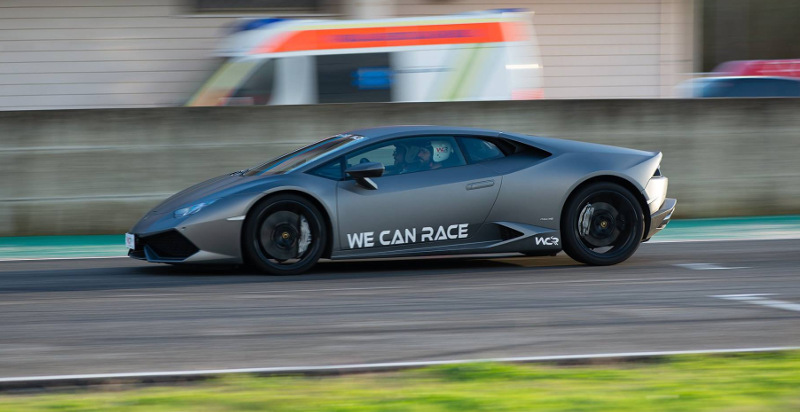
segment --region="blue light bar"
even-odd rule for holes
[[[500,8],[496,9],[492,9],[488,10],[491,12],[502,13],[512,13],[523,12],[527,12],[528,10],[524,8]]]
[[[286,20],[287,19],[281,18],[264,18],[262,19],[249,19],[233,27],[232,32],[233,33],[252,30],[256,30],[275,23]]]

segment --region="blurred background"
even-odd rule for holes
[[[678,87],[688,79],[708,76],[723,63],[738,60],[770,60],[772,70],[736,69],[726,75],[798,75],[797,62],[784,61],[800,57],[799,29],[800,3],[792,0],[537,0],[497,1],[475,0],[9,0],[1,0],[0,13],[0,110],[13,110],[179,106],[186,104],[234,53],[220,49],[235,40],[238,33],[260,27],[246,24],[260,18],[328,20],[439,16],[503,8],[529,11],[534,30],[526,35],[540,55],[541,90],[517,94],[513,98],[653,98],[686,96],[686,87]],[[312,89],[304,99],[283,99],[272,103],[313,103],[330,101],[325,93],[346,86],[314,81],[314,75],[300,82],[282,73],[270,73],[275,83],[259,86],[278,89],[288,83]],[[347,59],[354,70],[372,67],[388,67],[388,71],[360,75],[392,78],[394,72],[425,66],[416,61],[403,63],[393,50],[386,56],[363,56]],[[398,100],[403,101],[491,99],[487,94],[430,96],[404,95],[402,91],[364,93],[360,96],[338,99],[348,101]],[[302,55],[317,58],[308,70],[318,70],[320,76],[341,70],[342,59],[306,50]],[[267,104],[269,99],[234,99],[224,104]],[[392,87],[379,79],[371,83],[371,90]],[[249,77],[242,74],[234,89],[254,85],[241,83]],[[486,82],[486,77],[476,73],[472,83]],[[749,94],[771,94],[757,90]]]
[[[636,351],[798,346],[797,303],[797,240],[800,236],[800,98],[800,21],[799,0],[0,0],[0,258],[40,260],[5,262],[0,270],[0,376],[319,364]],[[366,263],[329,263],[312,275],[277,279],[224,270],[207,272],[142,264],[124,257],[123,235],[146,211],[178,191],[212,177],[254,166],[299,147],[348,130],[388,124],[433,124],[478,127],[664,152],[660,171],[669,178],[669,197],[677,198],[676,219],[658,239],[674,243],[645,245],[628,264],[605,268],[578,268],[567,258]],[[797,372],[787,363],[788,385],[742,371],[748,379],[795,389]],[[756,307],[757,297],[776,293],[780,310]],[[65,250],[77,258],[111,256],[119,259],[49,260]],[[670,393],[637,410],[655,409],[681,394]],[[682,244],[686,241],[717,239],[724,234],[742,242]],[[798,405],[796,393],[790,402],[765,410],[790,410]],[[684,399],[697,399],[696,385],[682,384],[692,389]],[[734,387],[733,393],[768,393]]]
[[[124,233],[142,213],[176,191],[213,176],[255,165],[300,146],[346,130],[388,124],[445,124],[481,127],[617,145],[664,152],[663,171],[670,179],[670,195],[681,199],[676,218],[793,214],[800,210],[800,168],[796,161],[800,103],[795,99],[675,99],[691,97],[792,97],[800,95],[800,2],[789,0],[400,0],[0,0],[0,173],[13,178],[0,181],[1,236]]]

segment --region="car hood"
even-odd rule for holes
[[[183,190],[168,198],[151,210],[148,214],[156,214],[171,213],[180,208],[204,201],[225,197],[244,190],[255,185],[262,185],[271,180],[275,180],[278,176],[271,177],[255,176],[244,176],[237,174],[229,174],[216,177],[200,183]]]

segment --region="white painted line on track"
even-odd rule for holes
[[[679,267],[692,270],[729,270],[744,269],[748,269],[751,267],[726,267],[720,266],[716,264],[710,263],[687,263],[685,264],[674,264],[673,266]]]
[[[144,298],[151,300],[156,300],[163,298],[199,299],[204,300],[220,295],[231,295],[235,298],[242,299],[255,299],[282,294],[339,291],[400,290],[406,290],[413,289],[413,286],[388,286],[384,287],[329,288],[313,289],[297,289],[266,291],[238,292],[231,293],[214,291],[208,292],[135,294],[119,294],[88,297],[34,298],[29,297],[21,301],[0,301],[0,306],[51,304],[59,302],[84,301],[96,301],[113,299]],[[491,288],[510,286],[565,285],[602,284],[641,284],[687,282],[695,282],[707,280],[723,280],[727,281],[731,278],[695,277],[682,277],[678,278],[631,278],[574,280],[526,282],[493,283],[463,286],[452,286],[440,287],[430,286],[425,289],[424,293],[438,293],[465,290],[485,290]]]
[[[247,373],[262,374],[309,373],[332,371],[344,372],[351,371],[368,371],[395,370],[454,364],[495,362],[502,363],[524,363],[619,358],[632,358],[679,355],[770,352],[800,349],[797,345],[789,347],[772,347],[696,350],[607,353],[570,355],[492,358],[399,362],[383,363],[351,364],[316,366],[273,367],[255,368],[223,369],[171,371],[95,374],[55,375],[0,378],[0,384],[9,383],[103,379],[134,378],[179,377]]]
[[[764,293],[762,294],[740,294],[718,295],[714,295],[710,297],[713,297],[734,300],[745,300],[748,298],[756,296],[772,296],[776,294],[768,293]]]
[[[712,295],[711,297],[728,300],[739,301],[751,304],[769,307],[776,309],[800,312],[800,304],[784,301],[765,298],[763,296],[770,296],[775,294],[738,294],[736,295]]]
[[[353,291],[370,290],[393,289],[406,289],[409,287],[393,286],[388,286],[384,287],[364,287],[342,288],[333,288],[311,289],[303,289],[281,290],[268,291],[248,292],[242,292],[243,294],[254,295],[265,295],[285,293],[319,292],[338,291]]]
[[[716,278],[710,277],[671,277],[667,278],[625,278],[603,279],[568,280],[550,281],[514,282],[500,283],[491,283],[462,286],[447,286],[440,288],[436,288],[432,286],[421,292],[436,291],[472,290],[511,286],[559,285],[565,285],[602,284],[637,284],[660,283],[687,282],[694,282],[702,280],[713,280]],[[469,272],[468,275],[481,275],[485,274],[490,275],[498,272]]]

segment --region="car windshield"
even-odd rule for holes
[[[362,136],[345,134],[332,137],[304,147],[263,164],[248,170],[245,174],[246,176],[261,175],[272,175],[283,174],[295,168],[310,162],[320,157],[341,149],[349,144],[362,138]]]
[[[249,59],[239,60],[232,59],[222,61],[219,68],[190,99],[185,105],[190,106],[212,106],[235,105],[251,105],[256,103],[245,98],[247,96],[236,96],[237,89],[249,78],[259,79],[261,76],[253,74],[263,72],[260,67],[271,69],[273,65],[269,60],[269,64],[264,64],[264,60],[258,59]]]

